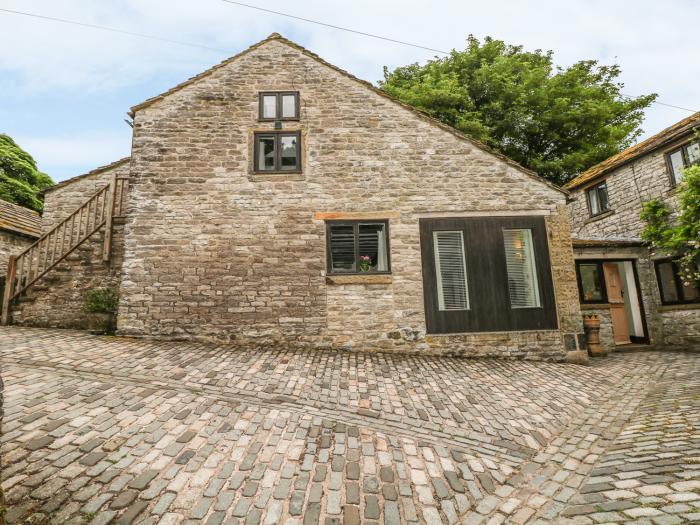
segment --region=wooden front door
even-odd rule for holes
[[[605,278],[608,300],[610,307],[612,321],[613,339],[616,344],[626,344],[630,342],[627,314],[625,307],[623,286],[617,263],[603,263],[603,269]]]

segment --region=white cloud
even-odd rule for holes
[[[213,0],[112,0],[104,3],[91,0],[4,0],[0,7],[70,19],[196,43],[231,51],[220,53],[4,13],[0,13],[0,22],[3,44],[0,48],[0,87],[22,103],[71,96],[77,119],[81,110],[73,94],[95,97],[128,91],[133,105],[171,86],[163,84],[163,78],[183,80],[277,31],[309,48],[322,57],[371,82],[381,78],[383,64],[392,67],[430,58],[434,53],[326,28]],[[554,49],[557,62],[565,66],[581,59],[598,59],[607,64],[618,62],[622,67],[626,93],[634,95],[658,92],[662,101],[695,109],[700,107],[697,84],[700,68],[697,52],[695,3],[688,0],[658,2],[651,0],[594,0],[574,2],[555,0],[495,0],[491,2],[440,0],[413,3],[403,0],[305,1],[292,3],[282,0],[250,0],[256,5],[445,50],[463,47],[467,34],[490,35],[529,49]],[[122,122],[105,122],[107,133],[26,137],[36,149],[30,151],[44,164],[114,160],[128,144]],[[689,114],[656,105],[648,111],[644,131],[655,132]],[[51,124],[46,129],[59,127],[59,118]]]
[[[130,132],[119,133],[111,130],[104,131],[94,131],[70,135],[54,135],[42,136],[22,135],[14,137],[17,143],[24,149],[30,152],[36,159],[40,159],[40,169],[43,164],[61,168],[80,165],[97,166],[109,163],[122,157],[129,155],[128,145]]]

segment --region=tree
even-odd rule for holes
[[[515,46],[487,37],[483,43],[470,34],[465,51],[453,51],[449,56],[428,61],[425,65],[412,64],[390,71],[385,67],[383,80],[378,83],[385,92],[484,143],[557,184],[563,184],[584,170],[631,145],[642,131],[643,110],[655,100],[655,94],[628,100],[620,94],[623,84],[616,82],[621,72],[619,65],[604,66],[593,60],[580,61],[567,68],[553,66],[553,51],[524,51],[522,46]]]
[[[37,196],[38,192],[55,184],[48,175],[39,171],[35,161],[32,156],[17,145],[12,138],[5,134],[0,134],[0,199],[15,203],[19,205],[39,211],[43,210],[43,201]]]
[[[696,165],[684,170],[681,180],[677,187],[677,194],[679,202],[678,212],[675,218],[668,204],[658,199],[653,199],[642,204],[641,218],[645,225],[641,237],[652,248],[662,253],[670,255],[678,267],[680,276],[683,282],[693,284],[700,288],[700,269],[697,265],[700,261],[700,166]]]

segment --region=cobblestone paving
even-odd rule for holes
[[[660,518],[696,520],[700,454],[698,419],[700,355],[645,353],[617,355],[588,367],[528,362],[322,352],[242,351],[189,343],[96,337],[77,332],[0,327],[5,399],[2,445],[2,486],[7,493],[10,523],[290,523],[596,523],[626,519],[644,523],[667,523]],[[646,486],[664,486],[663,494],[644,494]],[[616,497],[624,490],[635,496]]]

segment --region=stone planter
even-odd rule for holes
[[[599,330],[600,332],[600,320],[597,315],[584,315],[583,323],[584,327],[589,355],[596,357],[606,356],[608,352],[600,343]]]
[[[114,333],[114,314],[106,312],[91,312],[86,314],[86,327],[89,333],[94,334],[109,334]]]

